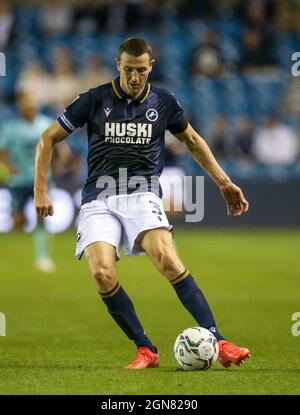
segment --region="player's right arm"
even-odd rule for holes
[[[53,205],[48,193],[48,174],[52,156],[54,145],[59,142],[65,139],[70,133],[63,128],[57,120],[55,120],[42,135],[36,147],[35,168],[34,197],[34,202],[37,213],[44,217],[53,215]]]
[[[48,193],[48,186],[47,179],[54,145],[63,140],[74,131],[78,128],[83,126],[87,122],[90,109],[90,95],[88,91],[82,93],[67,107],[62,115],[55,121],[50,126],[43,134],[36,148],[35,171],[34,197],[35,207],[38,214],[45,217],[49,215],[53,215],[53,205]]]

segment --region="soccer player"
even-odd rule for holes
[[[4,123],[0,132],[0,158],[4,164],[8,167],[11,174],[7,181],[7,185],[11,190],[13,198],[13,208],[14,220],[16,228],[22,227],[25,223],[24,208],[27,201],[33,197],[34,175],[34,162],[36,146],[43,131],[50,126],[54,119],[38,113],[36,102],[34,98],[30,93],[20,91],[17,95],[17,102],[19,109],[19,116]],[[47,272],[52,272],[56,268],[50,254],[49,243],[49,236],[43,224],[43,220],[39,217],[37,226],[34,232],[35,260],[36,266],[40,271]]]
[[[45,217],[53,214],[53,206],[47,191],[47,177],[53,146],[65,138],[77,128],[87,124],[88,144],[88,177],[82,193],[82,203],[78,225],[76,257],[80,258],[84,254],[91,273],[98,283],[100,295],[111,316],[137,348],[137,358],[124,368],[141,369],[159,366],[159,353],[156,346],[150,340],[137,316],[133,304],[118,279],[115,266],[122,240],[126,256],[146,253],[159,271],[167,278],[182,303],[199,325],[211,331],[218,340],[220,350],[219,361],[225,367],[243,362],[250,354],[248,349],[239,347],[225,340],[217,327],[210,307],[192,275],[182,263],[175,250],[168,220],[163,209],[160,187],[156,178],[162,173],[164,161],[164,134],[167,129],[184,143],[195,159],[210,175],[219,188],[227,204],[228,215],[239,216],[248,210],[248,204],[240,188],[233,184],[215,159],[206,143],[185,119],[184,112],[172,94],[149,83],[148,77],[154,63],[151,46],[142,39],[132,38],[121,43],[116,61],[120,76],[111,82],[84,92],[67,107],[65,111],[43,134],[36,150],[35,203],[37,213]]]

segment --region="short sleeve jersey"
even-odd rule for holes
[[[184,116],[184,111],[177,101],[174,95],[163,89],[152,86],[148,82],[139,97],[133,101],[121,88],[119,78],[107,84],[102,85],[82,93],[68,106],[58,120],[64,129],[71,133],[77,128],[87,125],[88,145],[88,177],[82,193],[82,204],[97,199],[106,187],[103,184],[102,177],[112,178],[116,185],[111,194],[131,193],[129,191],[138,191],[139,184],[130,185],[130,180],[141,176],[147,184],[147,191],[151,191],[161,196],[160,186],[150,186],[157,182],[164,165],[164,139],[165,129],[175,134],[182,132],[186,129],[188,124]]]

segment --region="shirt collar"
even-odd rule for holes
[[[116,78],[116,79],[112,81],[112,88],[115,94],[119,99],[130,98],[122,89],[120,85],[120,78]],[[136,100],[133,100],[140,103],[143,103],[147,99],[151,89],[151,84],[148,82],[147,82],[142,92]]]

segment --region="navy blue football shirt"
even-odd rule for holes
[[[132,100],[121,88],[119,77],[110,83],[99,86],[82,93],[68,106],[58,120],[62,127],[71,134],[75,129],[87,124],[88,144],[88,177],[82,193],[82,204],[86,203],[101,197],[107,187],[103,184],[108,176],[114,179],[116,187],[107,193],[116,194],[127,193],[134,191],[151,191],[161,197],[161,187],[156,185],[164,167],[164,139],[165,129],[175,134],[182,132],[186,129],[188,124],[184,116],[184,112],[174,96],[166,90],[152,86],[148,81],[143,91],[137,99]],[[140,184],[138,180],[134,180],[137,176],[143,178],[146,183],[146,188]]]

